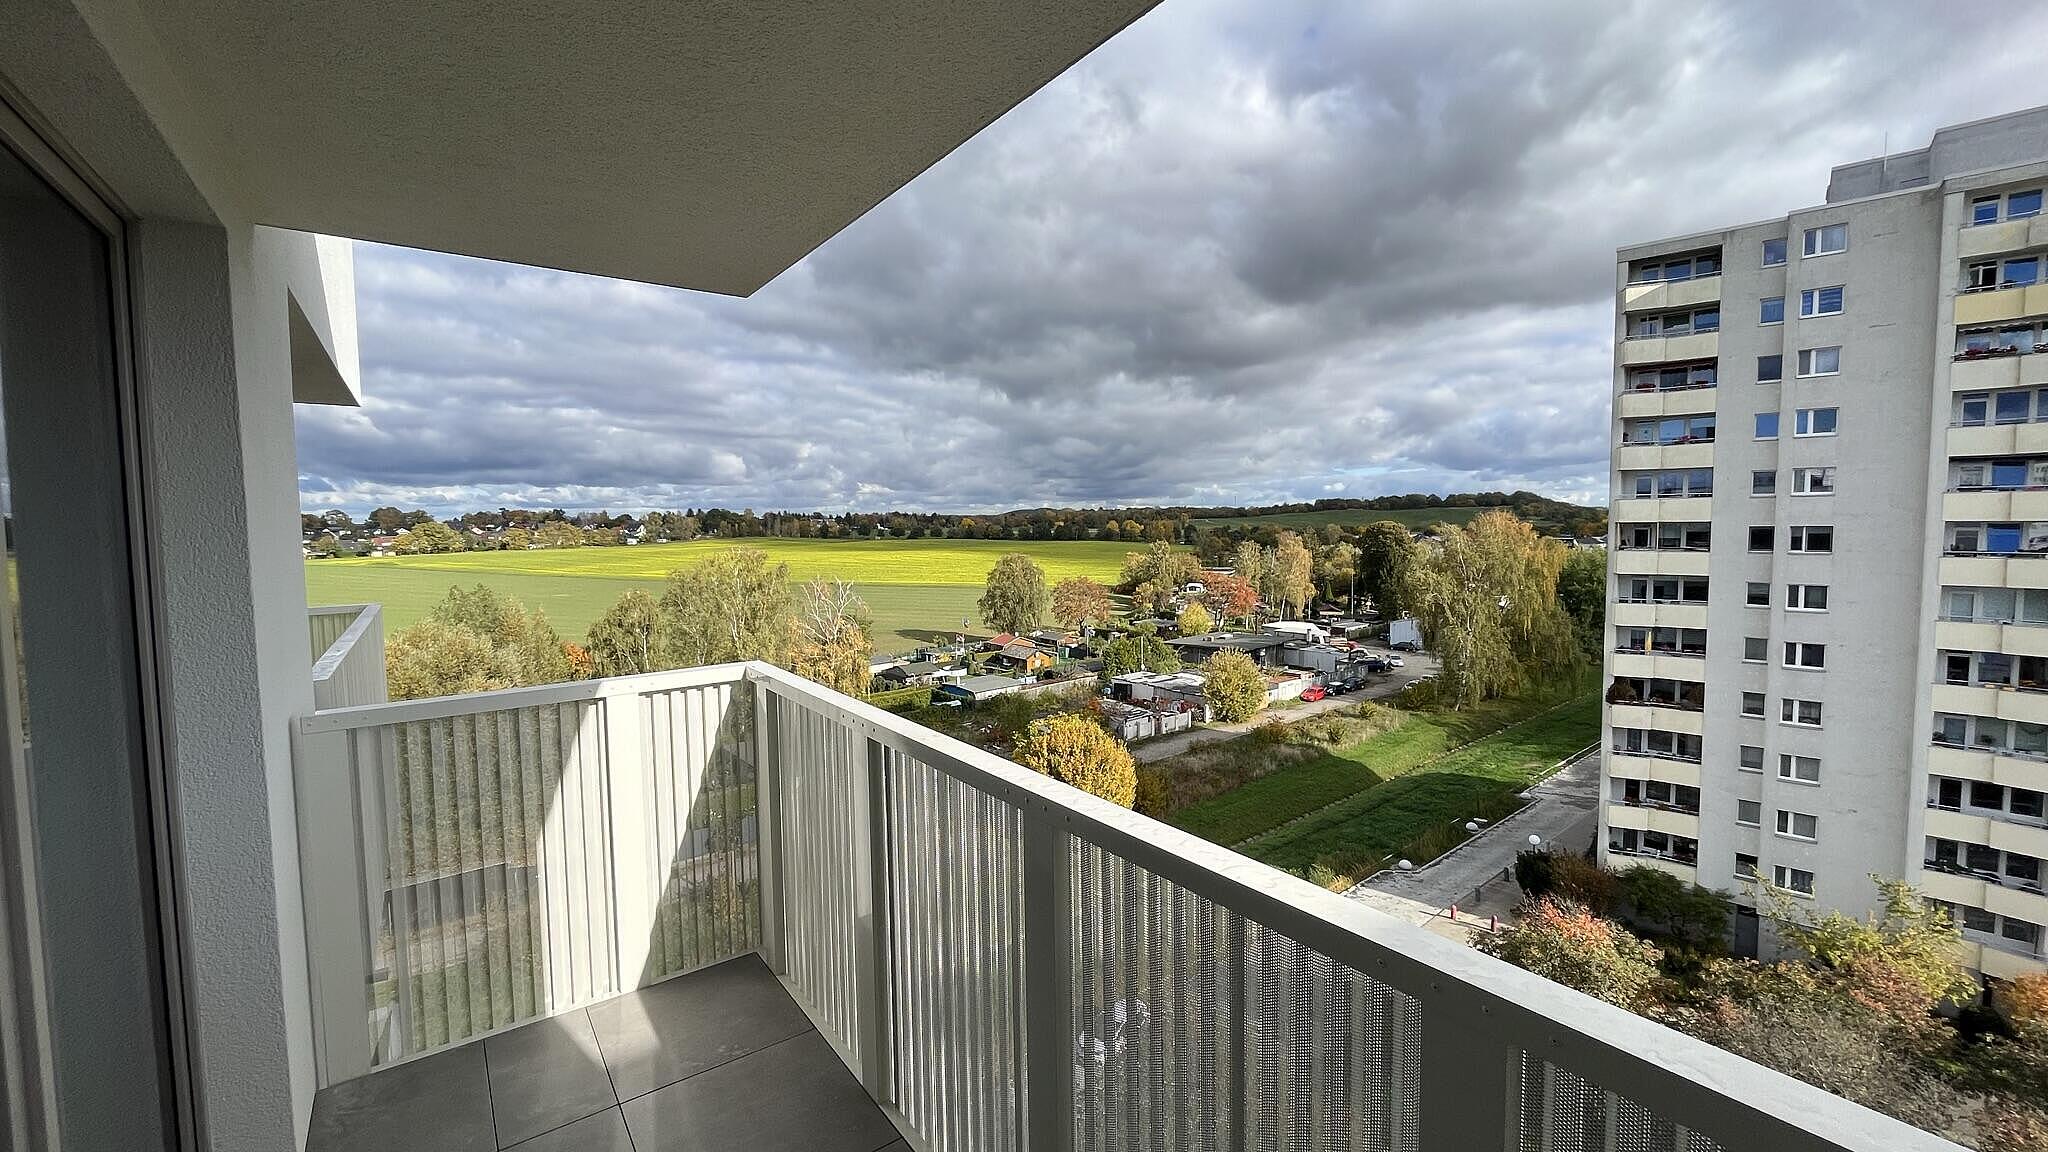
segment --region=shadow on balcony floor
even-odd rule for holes
[[[522,1152],[707,1152],[726,1149],[855,1152],[906,1149],[896,1131],[758,957],[746,956],[580,1010],[524,1026],[325,1089],[315,1099],[307,1152],[486,1152],[515,1147]]]

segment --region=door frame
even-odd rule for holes
[[[143,414],[148,383],[136,360],[139,321],[134,305],[137,270],[129,257],[134,214],[0,76],[0,147],[13,153],[101,232],[107,243],[106,283],[109,293],[134,634],[142,772],[137,791],[146,808],[143,832],[151,840],[137,856],[148,864],[156,914],[145,929],[159,969],[152,992],[163,1033],[159,1054],[166,1092],[164,1130],[177,1150],[204,1147],[190,1020],[191,988],[177,791],[168,769],[175,740],[163,690],[168,681],[159,629],[162,599],[161,566],[156,547],[154,485],[157,459]],[[0,957],[0,1024],[11,1007],[33,1052],[39,1084],[4,1084],[9,1099],[20,1099],[43,1141],[30,1147],[56,1146],[55,1086],[52,1081],[32,843],[17,838],[21,858],[0,860],[0,873],[15,879],[12,887],[0,893],[0,942],[15,945]],[[27,775],[17,740],[0,741],[0,819],[32,835],[25,808]],[[4,692],[0,692],[0,722],[13,732],[18,716],[11,635],[0,648]]]

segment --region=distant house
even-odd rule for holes
[[[990,664],[1006,668],[1019,675],[1033,676],[1054,666],[1057,660],[1054,654],[1026,640],[1013,640],[988,659]]]
[[[1196,713],[1192,710],[1148,707],[1126,704],[1106,703],[1102,712],[1103,718],[1111,731],[1127,742],[1187,729],[1195,722]]]
[[[889,666],[875,674],[875,678],[892,688],[899,688],[929,683],[936,679],[943,667],[935,661],[923,660]]]
[[[990,638],[982,644],[985,651],[998,651],[1019,639],[1015,633],[1004,632]]]
[[[1184,670],[1176,673],[1134,672],[1116,676],[1111,683],[1112,696],[1120,700],[1169,706],[1196,711],[1206,719],[1207,702],[1204,693],[1205,677],[1198,671]]]
[[[957,700],[967,703],[975,703],[1016,692],[1027,686],[1028,682],[1005,676],[986,675],[965,678],[956,683],[942,684],[934,690],[935,699]]]
[[[1231,650],[1243,651],[1260,664],[1269,665],[1278,663],[1280,650],[1296,637],[1263,633],[1218,632],[1176,638],[1165,642],[1175,649],[1185,663],[1200,663],[1218,651]]]

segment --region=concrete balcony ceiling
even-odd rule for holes
[[[1152,7],[1154,0],[955,5],[858,0],[820,5],[777,2],[669,5],[441,4],[372,0],[333,4],[175,0],[136,6],[110,0],[82,5],[116,55],[114,65],[157,119],[189,129],[177,149],[216,203],[223,192],[258,223],[731,294],[753,292]]]

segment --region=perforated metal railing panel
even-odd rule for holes
[[[1606,1090],[1575,1073],[1525,1052],[1521,1058],[1520,1152],[1727,1152],[1722,1145],[1698,1133],[1690,1132],[1632,1100]]]
[[[1416,1147],[1420,1046],[1419,1009],[1413,1000],[1286,937],[1279,936],[1092,844],[1075,841],[1073,865],[1076,1067],[1076,1148],[1088,1150],[1201,1150],[1244,1147],[1270,1152],[1339,1148],[1371,1152],[1403,1152]]]
[[[1247,1147],[1269,1152],[1338,1148],[1370,1152],[1405,1152],[1416,1147],[1420,1100],[1420,1007],[1413,999],[1288,938],[1254,925],[1247,930],[1247,1077],[1252,1088],[1247,1113]]]
[[[647,693],[639,697],[649,772],[637,778],[644,784],[640,796],[618,798],[619,807],[645,813],[653,866],[657,869],[655,922],[640,980],[644,982],[701,967],[755,949],[760,937],[759,871],[752,692],[736,692],[730,683]]]
[[[1234,1147],[1233,1066],[1240,1024],[1233,1016],[1232,947],[1242,922],[1216,906],[1095,845],[1075,839],[1071,864],[1073,925],[1075,1148],[1084,1152],[1203,1152]]]
[[[778,754],[776,784],[784,891],[791,896],[783,911],[783,964],[786,976],[827,1033],[847,1051],[861,1051],[858,953],[864,887],[870,880],[862,847],[869,837],[863,793],[868,786],[867,743],[864,735],[779,693],[771,698]]]
[[[1021,824],[1016,808],[917,761],[891,752],[886,759],[895,1086],[899,1109],[935,1152],[1006,1152],[1019,1147],[1023,1073],[1023,1036],[1019,1012],[1023,971]]]

